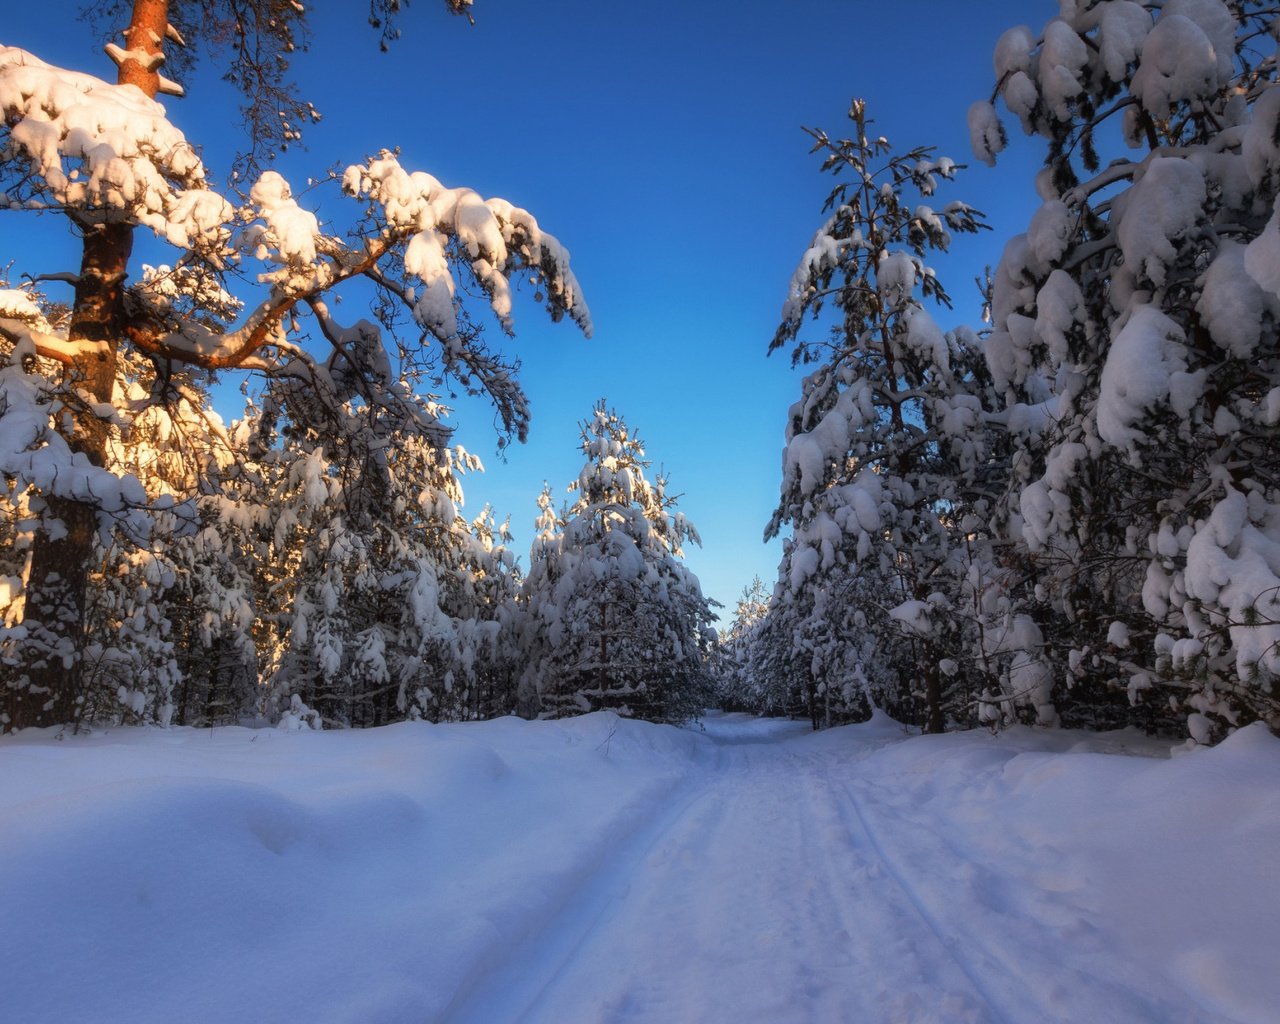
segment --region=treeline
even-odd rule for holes
[[[659,478],[651,481],[643,446],[619,415],[601,403],[582,425],[583,468],[562,509],[545,490],[528,572],[519,569],[507,529],[487,508],[471,521],[462,515],[461,475],[479,463],[464,451],[391,430],[375,450],[356,453],[254,407],[229,435],[195,404],[181,400],[148,409],[114,451],[113,469],[135,475],[154,495],[200,489],[208,493],[154,515],[145,547],[113,533],[98,536],[88,586],[84,663],[71,724],[114,723],[206,726],[271,721],[299,727],[361,727],[422,718],[434,721],[484,719],[514,713],[546,718],[604,708],[657,721],[685,721],[715,701],[710,658],[715,640],[711,609],[681,557],[683,544],[696,535]],[[12,615],[30,547],[29,517],[0,519],[0,570]],[[9,651],[18,652],[28,629],[20,617],[6,630]]]
[[[1096,0],[1068,4],[1039,32],[1014,27],[996,45],[994,94],[969,112],[974,153],[990,164],[1007,142],[997,104],[1046,147],[1038,211],[987,276],[984,327],[941,327],[930,310],[952,303],[929,259],[985,226],[981,212],[945,196],[959,167],[926,147],[896,152],[855,101],[848,139],[810,133],[833,184],[820,225],[794,274],[773,344],[807,371],[788,424],[779,504],[766,533],[786,537],[776,586],[749,591],[717,651],[707,602],[680,557],[692,534],[625,423],[602,403],[582,425],[583,470],[563,510],[548,493],[524,573],[492,512],[462,516],[460,478],[479,463],[456,444],[436,396],[446,386],[491,400],[504,440],[525,438],[530,413],[513,364],[490,349],[461,296],[471,294],[510,332],[513,285],[526,280],[551,317],[591,326],[566,250],[524,209],[441,183],[384,151],[329,177],[333,220],[322,225],[257,148],[241,163],[249,189],[215,190],[195,150],[152,99],[167,86],[156,71],[173,39],[166,3],[127,4],[133,49],[118,52],[115,85],[0,47],[0,213],[51,216],[82,242],[81,267],[0,289],[0,725],[5,729],[107,720],[213,724],[259,717],[334,727],[612,708],[661,721],[682,721],[710,702],[837,723],[880,709],[929,729],[1015,722],[1185,730],[1202,743],[1255,718],[1280,726],[1280,89],[1276,81],[1276,13],[1260,0]],[[287,55],[305,12],[288,6],[254,22],[255,42],[230,54],[228,77],[246,92],[247,111],[303,110],[283,80],[284,60],[254,70],[255,54]],[[209,387],[235,370],[260,375],[261,393],[230,429],[210,412]],[[129,275],[134,232],[147,228],[173,259]],[[329,308],[352,287],[374,319],[341,324]],[[264,129],[267,149],[298,137],[293,121]],[[71,286],[65,307],[41,292]]]
[[[961,202],[932,199],[957,168],[926,149],[895,154],[855,101],[848,140],[813,132],[825,169],[838,177],[822,223],[795,273],[774,348],[786,346],[809,372],[789,417],[781,499],[768,533],[789,532],[773,596],[747,593],[727,637],[728,695],[734,706],[810,714],[816,724],[865,716],[873,705],[928,729],[1009,722],[1185,730],[1202,743],[1256,718],[1280,728],[1280,212],[1280,89],[1276,84],[1275,11],[1257,2],[1067,3],[1041,32],[1012,28],[995,47],[995,95],[969,112],[974,152],[990,164],[1007,142],[996,101],[1047,148],[1036,189],[1044,203],[987,277],[988,326],[942,331],[924,306],[949,300],[927,260],[957,233],[980,230],[982,217]]]

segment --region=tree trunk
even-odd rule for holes
[[[942,704],[942,685],[940,671],[929,647],[926,645],[926,663],[921,666],[925,682],[926,708],[926,721],[923,731],[927,734],[940,734],[945,732],[945,720]]]
[[[91,503],[52,496],[47,499],[47,513],[63,528],[43,528],[35,534],[23,616],[30,633],[26,642],[26,684],[11,692],[9,729],[75,722],[83,699],[83,653],[88,583],[98,514]],[[123,324],[123,283],[132,246],[132,230],[128,225],[110,224],[87,227],[70,331],[70,339],[102,343],[92,354],[78,357],[64,371],[63,383],[96,402],[110,402],[114,385],[117,346]],[[73,453],[85,456],[94,466],[106,465],[107,424],[87,409],[67,409],[59,425]]]
[[[610,682],[610,674],[608,666],[608,610],[609,606],[607,602],[601,606],[601,621],[600,625],[598,685],[600,692],[600,707],[605,707],[605,699],[604,695],[609,688]]]
[[[25,590],[24,624],[29,629],[21,664],[6,691],[6,731],[26,727],[76,722],[83,706],[85,617],[97,514],[91,502],[49,496],[46,515],[55,522],[37,531],[33,541],[31,566]],[[114,385],[117,353],[125,324],[124,285],[133,243],[133,226],[87,210],[71,214],[83,233],[83,252],[68,338],[100,343],[92,354],[75,358],[65,369],[63,382],[94,402],[111,403]],[[130,26],[124,33],[130,56],[119,65],[118,84],[132,84],[154,99],[161,80],[149,56],[161,54],[168,23],[168,0],[135,0]],[[98,467],[105,465],[108,426],[89,409],[71,408],[56,424],[73,451]]]

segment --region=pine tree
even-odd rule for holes
[[[1007,536],[1028,556],[1036,593],[1027,608],[1049,627],[1047,639],[1073,671],[1080,720],[1098,721],[1109,691],[1121,697],[1110,720],[1126,715],[1124,704],[1144,705],[1153,725],[1171,706],[1182,711],[1198,740],[1257,715],[1280,723],[1280,446],[1276,445],[1280,367],[1276,325],[1280,304],[1280,144],[1276,143],[1280,104],[1273,59],[1264,52],[1276,16],[1271,5],[1250,0],[1168,0],[1162,3],[1111,1],[1067,5],[1037,36],[1024,26],[1006,32],[995,49],[996,99],[1046,146],[1045,166],[1037,182],[1043,203],[1025,232],[1008,243],[995,277],[988,357],[1009,428],[1025,441],[1014,488],[1004,509]],[[976,154],[992,163],[1006,138],[994,107],[983,101],[970,112]]]
[[[439,450],[449,444],[420,382],[448,378],[493,400],[505,432],[523,439],[529,411],[511,365],[489,350],[459,302],[457,279],[483,296],[504,330],[511,330],[511,282],[521,276],[535,283],[553,319],[569,316],[586,330],[590,324],[564,249],[526,211],[408,170],[385,151],[346,169],[331,182],[354,202],[348,234],[328,233],[280,174],[263,167],[313,113],[283,78],[289,54],[303,34],[303,6],[279,0],[193,5],[164,0],[113,3],[105,14],[130,18],[125,45],[106,48],[119,69],[116,84],[51,66],[16,48],[0,49],[0,182],[7,194],[6,212],[64,213],[84,245],[79,274],[60,276],[75,287],[67,326],[48,330],[27,315],[0,318],[0,467],[13,499],[37,513],[21,602],[10,601],[10,622],[0,640],[5,702],[0,718],[5,729],[78,720],[87,710],[85,660],[95,542],[110,532],[132,544],[148,545],[158,511],[137,479],[111,463],[110,438],[143,410],[123,402],[115,387],[125,361],[138,356],[152,363],[158,383],[149,404],[169,402],[174,382],[190,371],[256,371],[292,394],[290,420],[299,431],[350,429],[332,440],[356,453],[373,453],[386,424]],[[183,29],[213,45],[230,38],[227,77],[244,88],[253,147],[239,164],[248,198],[234,200],[214,189],[195,148],[172,123],[154,97],[182,89],[159,72],[167,56],[182,70]],[[341,326],[329,313],[325,299],[353,280],[367,281],[379,291],[382,322]],[[131,265],[135,229],[147,228],[173,250],[170,265],[138,274]],[[388,41],[397,4],[376,0],[371,9]],[[254,276],[265,286],[230,295],[236,275]],[[454,13],[466,13],[466,0],[446,0]],[[379,415],[353,415],[358,406]]]
[[[225,592],[218,594],[227,576],[205,557],[207,502],[229,464],[226,433],[216,415],[208,411],[205,384],[198,376],[182,371],[160,381],[149,361],[127,352],[118,363],[114,391],[131,416],[112,423],[106,437],[108,462],[119,472],[131,474],[152,506],[146,548],[140,547],[126,530],[100,531],[94,539],[93,565],[86,596],[81,706],[87,716],[109,720],[187,722],[187,702],[202,700],[184,680],[185,667],[209,673],[217,660],[227,667],[230,650],[212,621],[226,610]],[[19,517],[6,546],[12,570],[6,626],[15,647],[25,639],[23,578],[29,573],[31,552],[30,501],[41,501],[34,487],[17,494],[15,481],[8,508]],[[65,328],[70,312],[30,289],[0,293],[3,311],[45,333]],[[230,642],[242,656],[234,700],[224,693],[224,720],[235,721],[251,707],[256,679],[251,636],[246,632]],[[33,355],[30,366],[39,373],[52,374],[57,365]],[[224,651],[219,659],[211,658],[209,647],[216,644]]]
[[[890,701],[900,710],[918,690],[928,731],[941,731],[948,715],[966,713],[966,694],[948,694],[956,677],[946,671],[965,644],[957,548],[983,521],[991,482],[983,477],[992,453],[983,418],[977,340],[969,330],[944,333],[921,303],[926,298],[950,306],[950,299],[926,260],[930,252],[948,249],[953,232],[972,233],[985,227],[980,214],[959,200],[936,209],[922,202],[958,170],[954,162],[923,146],[897,155],[884,137],[873,135],[863,101],[854,101],[849,112],[854,136],[837,140],[810,130],[825,170],[840,178],[824,204],[828,215],[797,267],[771,351],[791,344],[793,364],[817,365],[802,381],[802,397],[789,411],[780,501],[765,534],[774,537],[789,523],[792,532],[774,609],[789,621],[795,656],[805,667],[809,709],[815,725],[866,713],[868,700]],[[824,342],[800,340],[803,324],[831,308],[835,320]],[[883,678],[887,661],[908,689],[906,694],[872,693],[871,677]]]
[[[699,714],[713,701],[714,685],[709,659],[715,642],[711,607],[696,578],[682,562],[683,544],[699,540],[693,526],[678,512],[661,475],[650,483],[643,443],[602,400],[580,430],[585,465],[570,490],[577,497],[557,521],[551,519],[549,494],[544,492],[538,532],[522,597],[528,618],[527,674],[522,686],[522,705],[547,717],[604,709],[653,721],[682,722]]]
[[[368,428],[380,443],[365,451],[331,443],[332,436],[351,437],[350,429],[321,434],[290,427],[277,439],[271,418],[259,418],[258,470],[272,484],[263,504],[272,510],[268,562],[280,568],[261,602],[271,641],[266,673],[271,698],[281,712],[297,698],[330,726],[375,725],[408,717],[455,721],[511,712],[514,700],[503,645],[515,589],[512,560],[505,546],[505,529],[496,527],[488,510],[469,523],[462,514],[461,473],[481,468],[477,458],[459,447],[442,447],[398,426]],[[429,407],[443,433],[442,407]],[[365,417],[379,414],[362,408],[350,414]]]
[[[721,631],[719,638],[719,656],[717,663],[720,697],[719,704],[724,710],[759,712],[767,706],[765,678],[755,670],[754,650],[759,632],[768,614],[770,594],[758,575],[743,590],[737,602],[728,628]]]

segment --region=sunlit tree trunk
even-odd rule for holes
[[[35,534],[23,619],[29,630],[22,670],[26,680],[8,691],[8,729],[74,722],[81,703],[84,675],[83,652],[88,579],[97,524],[95,508],[87,502],[52,497],[48,499],[48,516],[57,523]],[[97,343],[65,365],[63,383],[94,403],[111,402],[119,344],[125,327],[124,286],[133,245],[133,226],[79,211],[73,218],[83,237],[83,251],[69,333],[69,339]],[[153,99],[159,90],[162,47],[168,25],[168,0],[135,0],[130,24],[125,33],[126,55],[119,63],[117,83],[136,87]],[[107,424],[88,407],[68,407],[57,424],[72,450],[99,467],[106,463]]]

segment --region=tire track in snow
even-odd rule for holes
[[[923,912],[864,826],[860,830],[841,813],[840,788],[831,776],[830,759],[758,748],[717,752],[715,767],[703,767],[674,803],[605,856],[609,859],[576,893],[510,950],[502,965],[473,977],[442,1018],[451,1024],[533,1021],[735,1019],[707,1001],[720,989],[749,1008],[747,1020],[803,1020],[796,1013],[819,1013],[812,1019],[1008,1024],[983,984]],[[897,888],[886,893],[883,876],[895,879]]]
[[[480,968],[461,986],[439,1020],[441,1024],[490,1024],[528,1020],[539,1002],[572,963],[593,934],[627,896],[637,871],[683,817],[708,798],[712,787],[706,769],[692,768],[693,777],[675,793],[665,796],[655,813],[615,844],[602,851],[599,866],[575,887],[575,891],[550,911],[505,952],[503,962],[487,970]]]
[[[866,780],[848,779],[835,785],[890,872],[953,954],[960,948],[970,948],[990,964],[1000,965],[999,985],[1010,1024],[1028,1021],[1063,1024],[1100,1020],[1138,1024],[1240,1024],[1235,1019],[1209,1012],[1185,994],[1126,959],[1109,941],[1093,949],[1084,943],[1096,930],[1085,908],[1064,906],[1058,893],[1047,893],[1014,871],[1016,864],[1004,864],[996,875],[988,855],[963,843],[963,834],[929,824],[891,804],[872,801],[886,812],[885,821],[912,830],[911,841],[900,847],[933,864],[965,865],[967,872],[949,883],[946,906],[953,921],[980,922],[981,927],[948,928],[934,908],[939,900],[927,898],[899,855],[894,855],[854,788]],[[979,892],[969,893],[974,876],[988,886],[995,877],[999,901]],[[972,959],[963,957],[978,976],[984,975]],[[1084,935],[1064,936],[1063,924]]]
[[[859,793],[861,750],[806,751],[751,744],[719,747],[712,758],[699,758],[633,830],[600,843],[587,872],[558,875],[509,941],[493,943],[489,958],[476,962],[440,1020],[454,1024],[694,1021],[769,1022],[822,1020],[904,1024],[1020,1024],[1098,1020],[1168,1024],[1225,1020],[1200,1016],[1127,963],[1110,964],[1111,947],[1078,947],[1057,922],[1037,912],[1042,892],[964,844],[964,832],[913,815],[892,776],[878,779],[888,803]]]
[[[990,1011],[990,1019],[997,1024],[1017,1024],[1016,1020],[1005,1013],[988,980],[959,950],[961,937],[950,936],[914,886],[907,879],[895,861],[889,856],[869,822],[855,793],[828,771],[822,777],[835,804],[837,816],[853,839],[855,847],[863,845],[873,853],[883,873],[892,881],[920,922],[925,926],[935,942],[968,980],[974,991]],[[866,844],[858,844],[853,823]],[[853,820],[840,810],[846,807],[853,811]]]

